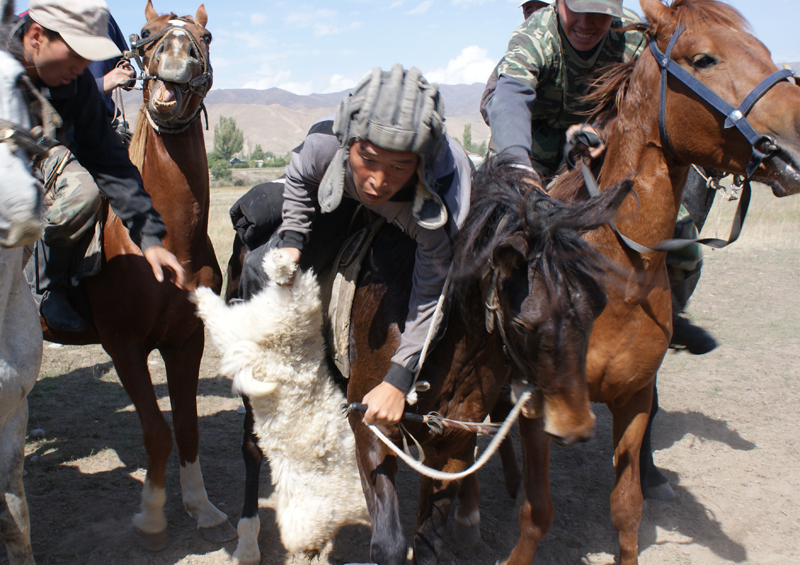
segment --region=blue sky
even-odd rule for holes
[[[448,84],[483,82],[504,53],[510,33],[523,20],[518,0],[342,0],[324,2],[313,0],[277,1],[262,2],[249,0],[206,0],[205,6],[209,16],[208,28],[214,36],[211,52],[215,88],[262,88],[279,87],[299,94],[337,92],[351,87],[374,66],[389,68],[396,62],[420,68],[430,81]],[[752,25],[756,35],[771,51],[775,61],[799,62],[800,54],[797,26],[800,21],[800,0],[731,0],[731,4],[743,13]],[[144,22],[144,0],[107,0],[114,16],[126,36],[139,31]],[[195,14],[200,2],[196,0],[153,0],[158,12],[174,11],[179,15]],[[637,0],[624,0],[624,6],[642,13]],[[20,0],[18,4],[20,12],[28,2]]]

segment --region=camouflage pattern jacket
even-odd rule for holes
[[[505,152],[514,156],[522,163],[531,164],[541,175],[552,176],[560,163],[567,127],[586,121],[585,111],[593,109],[582,98],[588,93],[592,81],[608,66],[637,58],[647,45],[646,34],[635,30],[623,32],[621,28],[638,21],[634,13],[627,11],[625,19],[613,18],[610,30],[588,57],[584,59],[571,45],[563,34],[555,7],[550,7],[538,11],[513,32],[504,58],[499,67],[500,77],[488,111],[494,145],[498,153]],[[530,130],[524,124],[531,124]]]

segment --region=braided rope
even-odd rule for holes
[[[527,389],[520,397],[511,412],[490,444],[478,460],[466,470],[456,473],[450,473],[431,468],[425,465],[420,461],[414,459],[397,446],[383,434],[376,425],[368,425],[369,429],[388,447],[401,459],[414,470],[421,474],[434,480],[451,481],[463,478],[479,470],[497,450],[502,442],[508,434],[516,421],[523,406],[531,398],[532,392]],[[421,446],[417,444],[421,451]]]

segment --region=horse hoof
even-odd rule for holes
[[[233,527],[227,519],[217,525],[210,527],[200,527],[199,530],[202,537],[207,541],[218,544],[224,543],[236,539],[238,536],[237,530]]]
[[[151,552],[159,552],[166,548],[168,544],[168,536],[166,530],[156,533],[150,533],[144,532],[134,527],[138,544],[145,550]]]
[[[479,543],[481,539],[480,523],[472,524],[463,523],[456,518],[454,522],[453,534],[457,547],[468,549],[473,547]]]
[[[677,496],[667,481],[659,485],[651,486],[643,486],[642,490],[643,498],[648,499],[666,501],[674,500]]]
[[[675,499],[676,495],[670,486],[668,480],[658,468],[651,464],[646,470],[640,470],[641,478],[641,487],[643,498],[647,499],[667,501]]]

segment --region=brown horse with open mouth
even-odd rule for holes
[[[602,79],[596,97],[607,105],[614,119],[599,177],[601,192],[625,179],[632,179],[638,199],[628,198],[621,207],[616,221],[617,234],[606,226],[583,237],[617,266],[606,278],[608,304],[593,326],[585,371],[591,400],[607,404],[613,416],[616,483],[611,495],[612,520],[619,533],[621,565],[638,564],[638,534],[642,513],[639,456],[651,405],[654,379],[669,345],[672,329],[671,303],[664,251],[634,249],[637,243],[653,249],[672,235],[687,175],[692,164],[753,178],[770,185],[777,197],[800,193],[800,90],[787,73],[778,72],[765,46],[749,33],[747,25],[738,11],[716,0],[676,0],[669,8],[657,0],[639,0],[649,23],[650,49],[635,62],[608,70]],[[517,547],[507,563],[531,563],[539,541],[551,527],[553,514],[549,491],[532,506],[524,502],[519,515],[531,514],[537,538],[528,547]],[[586,198],[580,169],[561,178],[550,194],[564,199]],[[549,438],[540,430],[532,444],[540,454],[549,451]],[[541,456],[533,472],[547,482],[549,460]],[[619,234],[637,242],[628,245]]]
[[[158,284],[140,250],[131,240],[123,223],[109,210],[103,230],[103,264],[100,273],[81,282],[93,316],[84,334],[68,334],[46,331],[47,340],[76,344],[101,343],[112,359],[120,379],[135,406],[142,425],[148,464],[140,511],[132,520],[147,549],[158,550],[167,544],[167,522],[164,513],[166,463],[172,447],[172,433],[159,408],[147,365],[148,353],[158,348],[166,367],[175,437],[179,452],[181,486],[185,510],[196,519],[204,538],[219,543],[237,537],[225,514],[211,504],[204,488],[198,453],[199,439],[196,398],[200,364],[204,349],[204,327],[186,293],[167,281]],[[207,230],[209,207],[209,178],[201,123],[199,119],[203,98],[212,84],[209,60],[210,33],[205,29],[207,14],[202,4],[194,17],[159,16],[149,0],[145,11],[147,22],[132,49],[142,62],[144,85],[144,101],[130,149],[131,159],[140,169],[145,187],[168,229],[163,244],[178,258],[190,279],[189,287],[206,286],[220,292],[222,277]]]

